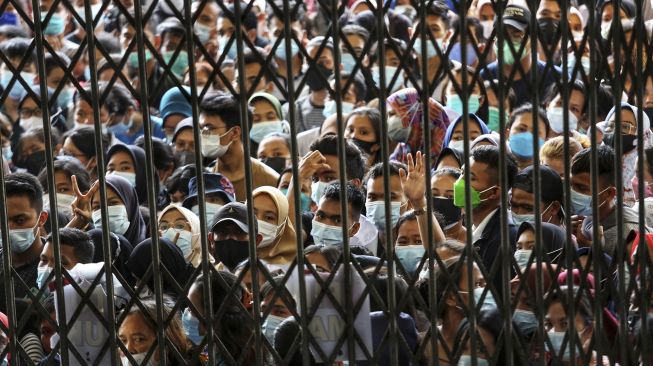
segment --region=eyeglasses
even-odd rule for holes
[[[637,133],[637,130],[636,123],[631,121],[621,121],[621,133],[624,134],[628,134],[633,135]],[[616,129],[616,123],[614,122],[604,122],[604,124],[603,128],[605,133],[613,133]]]
[[[169,229],[172,228],[179,231],[184,230],[185,230],[187,225],[187,221],[183,220],[179,219],[181,220],[177,220],[172,223],[170,223],[166,221],[161,221],[158,226],[159,230],[164,231]]]

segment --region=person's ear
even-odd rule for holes
[[[94,156],[88,160],[85,167],[88,172],[91,172],[96,168],[97,164],[97,158],[98,157]]]
[[[381,149],[380,145],[378,144],[373,145],[370,149],[370,152],[373,153],[375,153]]]
[[[360,224],[361,223],[357,222],[352,227],[350,231],[350,237],[352,237],[356,235],[360,228]]]
[[[256,239],[256,246],[258,247],[261,242],[262,242],[263,238],[262,234],[258,233],[257,232]]]
[[[360,188],[362,183],[362,180],[358,178],[353,178],[355,179],[351,179],[350,182],[351,184],[358,188]]]
[[[243,286],[243,294],[242,303],[245,308],[249,310],[251,310],[253,305],[253,297],[251,293]]]
[[[454,307],[458,306],[458,304],[457,302],[454,294],[449,294],[446,299],[445,302],[448,307]]]
[[[37,226],[42,227],[43,227],[49,216],[47,211],[43,210],[39,215],[39,217],[37,222]]]
[[[154,37],[154,45],[157,50],[161,50],[160,49],[162,43],[162,39],[161,36],[158,35]]]

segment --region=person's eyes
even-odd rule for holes
[[[272,215],[265,215],[264,218],[266,221],[276,221],[276,217],[275,217]]]
[[[343,221],[339,218],[334,218],[332,221],[337,224],[339,224]]]

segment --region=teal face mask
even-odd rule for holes
[[[301,203],[300,205],[302,212],[307,212],[311,210],[311,205],[312,201],[310,197],[306,194],[302,192],[301,191],[300,196]],[[287,195],[288,190],[289,189],[285,188],[279,190],[285,195]]]
[[[517,60],[514,55],[510,46],[510,42],[504,41],[502,50],[498,50],[498,46],[496,41],[493,45],[493,49],[498,58],[502,56],[503,64],[508,66],[512,65],[528,56],[529,52],[529,48],[527,44],[522,53],[520,58],[519,56],[521,45],[521,41],[513,42],[512,45],[516,54],[519,59]]]
[[[447,106],[459,115],[463,115],[463,102],[461,98],[458,94],[447,95]],[[480,95],[474,94],[470,94],[468,100],[468,113],[475,114],[478,110],[480,106]]]
[[[174,51],[165,51],[162,55],[164,60],[166,64],[170,65],[171,71],[177,76],[181,77],[185,74],[187,69],[189,65],[187,51],[182,50],[178,54],[172,65],[169,64],[174,54]]]
[[[498,133],[500,132],[500,111],[498,107],[490,106],[488,108],[488,122],[487,127],[491,130]],[[504,111],[505,118],[504,119],[504,123],[507,123],[509,121],[509,117],[508,112]]]
[[[399,246],[395,247],[395,252],[397,257],[401,263],[407,273],[411,276],[415,274],[425,252],[425,248],[421,245],[410,245],[406,246]]]

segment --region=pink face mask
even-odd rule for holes
[[[636,175],[632,180],[632,185],[634,193],[636,198],[639,199],[639,183]],[[646,184],[644,188],[644,198],[648,198],[653,197],[653,191],[651,188],[651,183],[646,183],[645,181]]]

